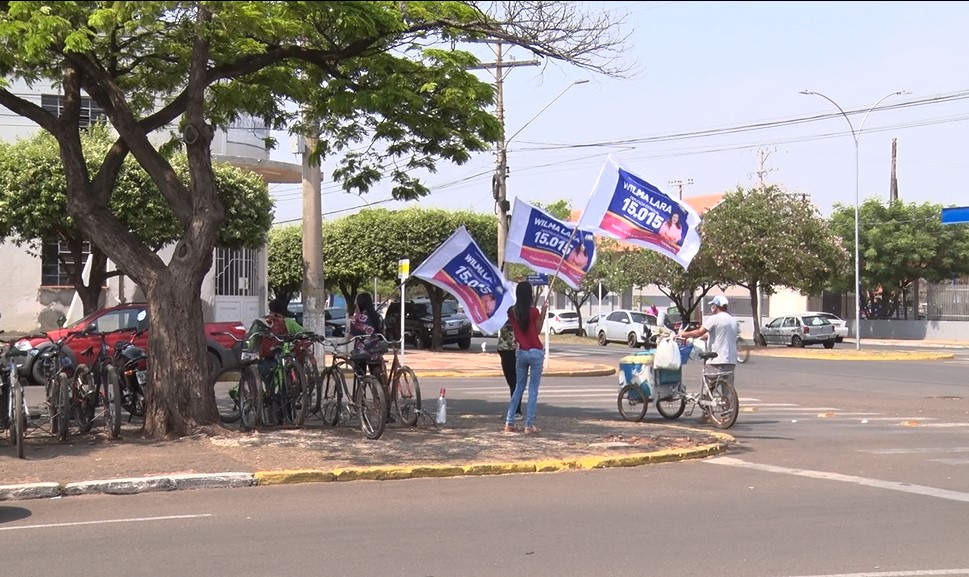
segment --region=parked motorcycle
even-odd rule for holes
[[[143,334],[147,327],[138,330],[127,340],[120,340],[115,343],[113,354],[114,365],[118,368],[121,382],[121,406],[129,413],[129,417],[141,417],[145,416],[146,404],[145,394],[148,377],[148,356],[145,350],[133,344],[135,340]],[[145,319],[146,314],[144,310],[137,315],[139,323]]]

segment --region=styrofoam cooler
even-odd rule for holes
[[[652,388],[654,381],[654,377],[652,365],[653,357],[655,353],[655,349],[649,349],[621,358],[619,364],[619,389],[630,383],[638,385],[648,397],[652,397]]]

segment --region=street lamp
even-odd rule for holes
[[[816,91],[802,90],[800,94],[821,96],[836,107],[849,124],[855,147],[855,208],[854,231],[855,287],[855,332],[856,350],[861,350],[860,331],[860,299],[861,295],[860,272],[859,222],[860,218],[860,185],[859,152],[860,136],[865,122],[872,111],[882,102],[890,97],[909,93],[905,91],[897,91],[884,96],[868,109],[856,131],[848,115],[841,106],[829,97]]]
[[[493,179],[493,190],[496,203],[498,218],[498,244],[497,248],[498,260],[498,266],[502,267],[504,263],[504,251],[509,227],[508,214],[510,204],[507,200],[506,180],[507,176],[507,147],[510,142],[545,111],[550,107],[569,90],[576,85],[588,83],[589,79],[579,79],[568,85],[563,90],[506,140],[499,143],[498,156],[496,167],[496,172]],[[500,111],[499,119],[503,124],[504,120],[503,111]]]

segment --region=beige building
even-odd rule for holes
[[[59,261],[58,255],[71,254],[55,240],[44,241],[39,255],[30,254],[26,249],[15,246],[8,240],[0,245],[0,269],[5,271],[8,279],[0,303],[0,327],[8,331],[27,332],[54,328],[59,317],[67,314],[75,293],[68,279],[67,267]],[[264,249],[233,250],[216,248],[213,265],[202,286],[203,313],[206,321],[239,321],[245,324],[265,313],[267,300],[267,276],[266,253]],[[271,161],[263,140],[270,131],[257,120],[242,120],[228,129],[218,131],[212,143],[213,162],[226,162],[259,173],[269,183],[301,183],[301,165]],[[14,81],[8,90],[54,113],[59,113],[63,98],[52,86],[38,83],[28,86],[23,81]],[[114,276],[103,290],[103,307],[144,299],[132,280]],[[5,114],[0,140],[11,141],[31,136],[39,129],[34,123],[0,107]],[[97,104],[87,97],[82,100],[82,121],[92,121],[103,115]],[[161,250],[163,260],[170,258],[170,250]]]

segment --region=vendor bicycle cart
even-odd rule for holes
[[[739,400],[729,372],[718,371],[708,364],[718,354],[704,352],[698,356],[703,362],[699,390],[689,393],[683,382],[681,370],[669,371],[657,369],[643,362],[645,372],[650,370],[650,377],[632,379],[621,387],[618,399],[619,412],[623,419],[638,422],[644,418],[650,401],[654,399],[658,411],[664,418],[674,420],[685,414],[690,417],[698,405],[704,417],[721,429],[729,429],[736,421],[739,410]],[[686,364],[690,356],[692,345],[684,342],[680,346],[681,364]]]

